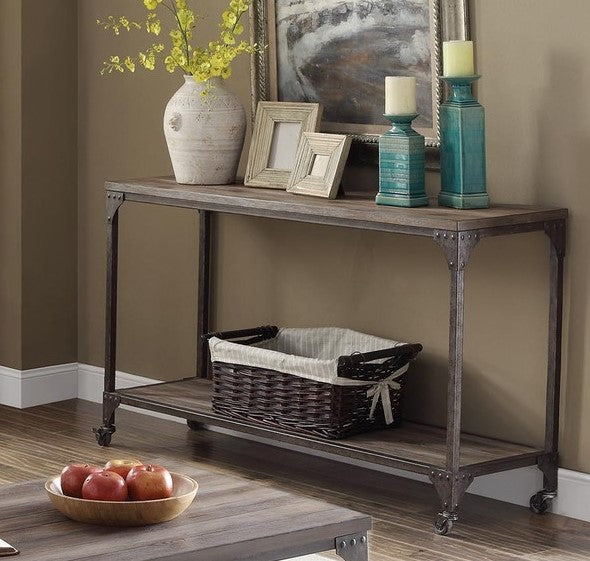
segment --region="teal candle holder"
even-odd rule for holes
[[[447,100],[441,105],[440,116],[441,151],[441,191],[438,198],[439,205],[461,209],[487,208],[489,204],[489,197],[486,188],[485,112],[472,93],[472,84],[481,77],[474,75],[462,77],[441,77],[444,81],[450,85],[451,91]]]
[[[392,128],[379,137],[379,192],[376,198],[376,204],[383,205],[406,207],[428,206],[428,198],[425,192],[425,142],[424,137],[412,129],[412,121],[419,115],[411,114],[409,115],[385,115],[391,122]]]

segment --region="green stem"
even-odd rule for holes
[[[164,2],[162,3],[174,16],[176,20],[184,41],[185,51],[187,62],[188,67],[181,67],[185,73],[190,73],[190,55],[188,37],[186,33],[186,30],[182,27],[175,4],[174,5],[174,0],[171,0],[170,6]]]
[[[235,30],[237,27],[242,16],[245,12],[237,12],[236,15],[236,21],[232,29],[232,35],[235,31]]]

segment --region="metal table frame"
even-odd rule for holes
[[[209,332],[211,244],[211,216],[213,212],[222,212],[378,230],[396,233],[430,237],[444,252],[450,274],[449,371],[447,399],[447,443],[446,464],[444,468],[431,469],[428,474],[440,498],[442,508],[435,522],[435,532],[447,535],[456,519],[461,499],[475,476],[537,464],[544,477],[544,488],[531,498],[531,508],[536,512],[544,512],[557,492],[558,443],[561,365],[564,256],[566,247],[566,212],[556,219],[466,230],[442,230],[428,227],[401,225],[350,224],[338,217],[326,216],[295,216],[291,213],[282,215],[280,210],[266,211],[201,201],[184,201],[134,193],[117,192],[117,183],[107,185],[107,264],[106,309],[105,374],[102,426],[94,430],[100,445],[108,445],[115,430],[115,410],[121,402],[121,396],[115,389],[117,323],[118,210],[125,201],[131,201],[197,209],[200,215],[199,232],[199,248],[197,333],[199,342],[197,357],[197,376],[207,377],[207,347],[200,335]],[[463,371],[465,273],[472,251],[482,239],[494,236],[504,236],[529,232],[544,232],[550,240],[550,294],[545,442],[543,451],[503,458],[470,466],[460,466],[461,441],[461,402]],[[410,471],[424,473],[423,466],[417,466],[400,458],[395,466]]]

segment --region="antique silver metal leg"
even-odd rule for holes
[[[537,465],[543,474],[543,489],[531,496],[529,504],[531,510],[537,514],[544,514],[548,509],[552,500],[557,497],[558,483],[558,459],[557,454],[549,454],[539,459]]]
[[[210,304],[210,264],[211,260],[210,256],[211,252],[211,211],[199,210],[199,249],[198,284],[197,311],[197,361],[196,376],[202,378],[208,378],[207,358],[208,354],[208,342],[203,340],[202,336],[210,331],[209,326]]]
[[[335,546],[336,552],[340,557],[346,561],[368,561],[368,540],[366,532],[360,534],[356,534],[338,537],[335,541]]]
[[[565,221],[552,221],[545,224],[545,232],[550,240],[550,290],[547,381],[545,447],[547,455],[539,459],[538,466],[543,473],[544,479],[543,489],[531,497],[530,504],[531,510],[540,514],[545,512],[549,506],[549,502],[557,496],[558,478],[558,452],[561,364],[562,336],[563,290],[564,259],[566,247],[566,234]]]
[[[451,269],[450,315],[449,332],[449,374],[447,392],[447,447],[446,468],[453,473],[458,472],[459,467],[461,420],[461,409],[463,361],[464,311],[464,269],[454,264]]]
[[[443,535],[449,533],[456,518],[460,501],[471,481],[465,478],[460,472],[461,423],[462,401],[464,318],[465,272],[471,252],[480,239],[479,233],[474,232],[435,232],[435,241],[443,248],[450,272],[449,364],[449,372],[447,394],[447,443],[446,470],[434,473],[430,476],[441,499],[442,509],[435,522],[435,531]]]
[[[458,507],[464,495],[474,478],[470,473],[460,473],[454,474],[446,470],[434,470],[428,475],[434,486],[441,501],[442,509],[438,514],[434,524],[434,529],[437,534],[442,535],[446,535],[451,532],[454,523],[458,518]]]
[[[117,306],[118,242],[118,211],[124,200],[124,194],[113,192],[108,192],[106,201],[107,237],[107,265],[106,288],[106,314],[105,337],[105,367],[104,382],[103,415],[102,426],[94,430],[98,442],[102,447],[110,444],[111,437],[115,430],[115,410],[119,403],[109,399],[108,392],[115,391],[116,353]]]

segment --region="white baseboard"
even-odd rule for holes
[[[74,363],[64,365],[20,371],[0,366],[0,404],[20,408],[69,399],[77,398],[100,403],[102,400],[104,368]],[[542,488],[542,474],[534,466],[478,477],[467,492],[523,506],[527,506],[531,495]],[[581,520],[590,521],[590,474],[559,468],[559,495],[552,505],[552,512]],[[117,388],[125,388],[158,383],[158,380],[117,371]],[[370,466],[371,468],[404,477],[427,482],[427,477],[399,470]],[[214,427],[210,427],[215,431],[238,436],[259,442],[270,443],[270,440]],[[183,419],[145,410],[122,406],[148,415],[183,423]],[[327,454],[281,443],[282,447],[324,457],[334,457]],[[339,458],[339,460],[365,467],[370,465],[360,461]],[[273,446],[278,444],[272,440]]]
[[[78,366],[78,389],[77,398],[89,401],[98,402],[102,402],[102,397],[104,381],[104,368],[80,363]],[[117,389],[121,389],[150,384],[158,383],[158,380],[117,371],[116,376],[116,385]]]
[[[0,404],[20,408],[24,408],[78,397],[77,391],[78,363],[67,364],[33,369],[22,371],[0,366]]]
[[[80,363],[78,367],[79,378],[78,379],[78,398],[97,403],[102,403],[102,398],[104,383],[104,368]],[[133,374],[117,371],[116,376],[116,388],[121,389],[153,384],[160,383],[161,381]],[[131,407],[123,404],[120,408],[131,410],[163,419],[186,424],[184,419],[156,412]]]

